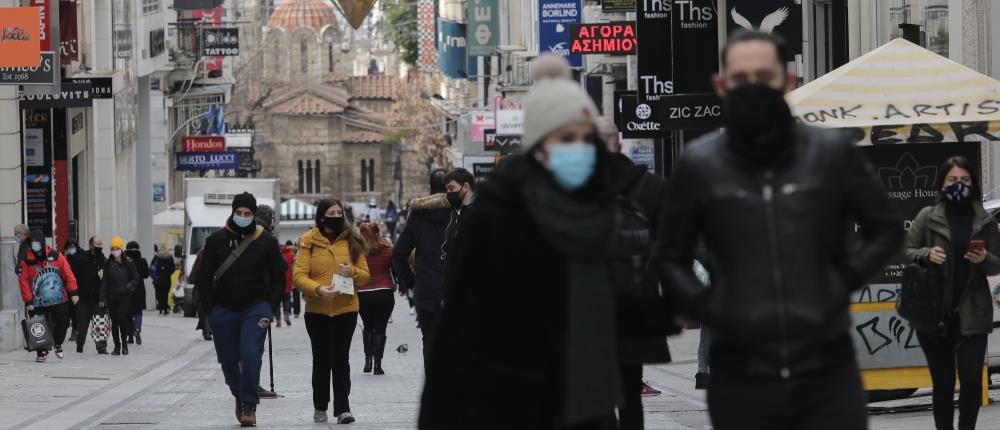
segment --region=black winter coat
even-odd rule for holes
[[[445,251],[446,230],[452,211],[445,194],[437,194],[416,199],[410,203],[410,214],[406,224],[393,247],[392,266],[400,282],[414,290],[414,303],[422,310],[430,312],[440,311],[447,260],[442,258]],[[408,262],[410,254],[415,250],[415,266],[412,270]]]
[[[713,331],[712,371],[766,378],[791,377],[844,365],[855,359],[849,331],[851,320],[848,311],[850,293],[881,270],[893,255],[899,253],[904,230],[866,156],[840,131],[795,125],[789,138],[794,142],[784,160],[770,167],[754,164],[730,150],[729,136],[723,132],[694,143],[682,154],[675,172],[658,248],[662,262],[657,266],[667,292],[691,316],[706,323]],[[697,240],[702,237],[716,265],[711,288],[704,288],[693,275],[692,260]],[[864,226],[856,245],[848,247],[848,229],[854,219]]]
[[[77,281],[78,289],[78,294],[81,300],[89,300],[96,301],[100,299],[101,279],[98,273],[103,270],[106,263],[106,257],[102,254],[95,254],[91,251],[84,251],[80,250],[73,257],[67,256],[72,270]]]
[[[242,241],[253,239],[253,233],[241,234],[230,219],[225,228],[218,230],[206,239],[202,254],[202,260],[195,281],[203,313],[207,314],[216,304],[237,313],[259,303],[270,303],[273,311],[282,298],[286,280],[285,274],[287,263],[280,251],[277,240],[270,234],[265,232],[243,252],[243,253],[216,282],[212,282],[216,270],[239,245]]]
[[[544,240],[522,196],[522,187],[529,181],[552,180],[545,168],[529,156],[514,156],[505,160],[482,187],[474,208],[462,222],[462,230],[449,256],[446,295],[437,334],[432,345],[427,378],[422,398],[419,428],[425,430],[553,429],[559,424],[564,398],[564,359],[566,354],[568,281],[566,258]],[[490,388],[474,395],[468,395],[469,380]],[[602,187],[611,187],[608,182],[594,180]]]
[[[104,267],[104,275],[100,295],[100,300],[105,303],[109,299],[121,299],[131,297],[141,281],[139,279],[138,273],[133,261],[124,255],[122,262],[115,261],[113,258],[109,258]]]
[[[156,277],[154,280],[154,285],[159,288],[169,288],[171,284],[171,277],[176,269],[173,257],[169,256],[164,257],[158,254],[158,255],[154,257],[154,262],[156,270]]]
[[[132,261],[137,271],[138,281],[136,289],[133,293],[131,302],[131,306],[134,312],[140,311],[146,309],[146,291],[145,280],[150,277],[149,264],[147,260],[143,257],[139,251],[128,250],[124,252]]]

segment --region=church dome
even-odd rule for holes
[[[286,0],[276,7],[269,20],[267,26],[271,28],[282,28],[288,31],[301,27],[312,27],[318,31],[328,24],[337,25],[337,19],[332,5],[323,0]]]

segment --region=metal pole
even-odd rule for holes
[[[273,347],[271,329],[271,325],[269,324],[267,329],[268,345],[269,362],[270,378],[270,389],[272,393],[275,393],[274,386],[274,379],[273,356]]]

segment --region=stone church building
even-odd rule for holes
[[[417,155],[400,144],[386,141],[388,113],[392,110],[400,78],[386,75],[346,76],[352,70],[343,47],[343,34],[332,6],[322,0],[287,0],[275,8],[263,32],[261,71],[259,111],[254,116],[255,127],[264,142],[257,150],[257,158],[263,161],[258,177],[280,177],[282,198],[295,198],[307,202],[333,197],[348,203],[366,203],[374,199],[383,210],[390,200],[397,204],[427,193],[427,167],[419,162]]]

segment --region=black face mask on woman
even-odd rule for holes
[[[339,233],[343,230],[344,226],[344,216],[338,217],[324,217],[322,221],[322,225],[326,228],[335,233]]]
[[[777,161],[791,146],[792,142],[787,135],[793,120],[790,109],[785,100],[782,92],[764,84],[756,83],[740,85],[728,91],[724,103],[726,128],[733,138],[729,139],[731,149],[738,154],[756,163],[771,163]]]

